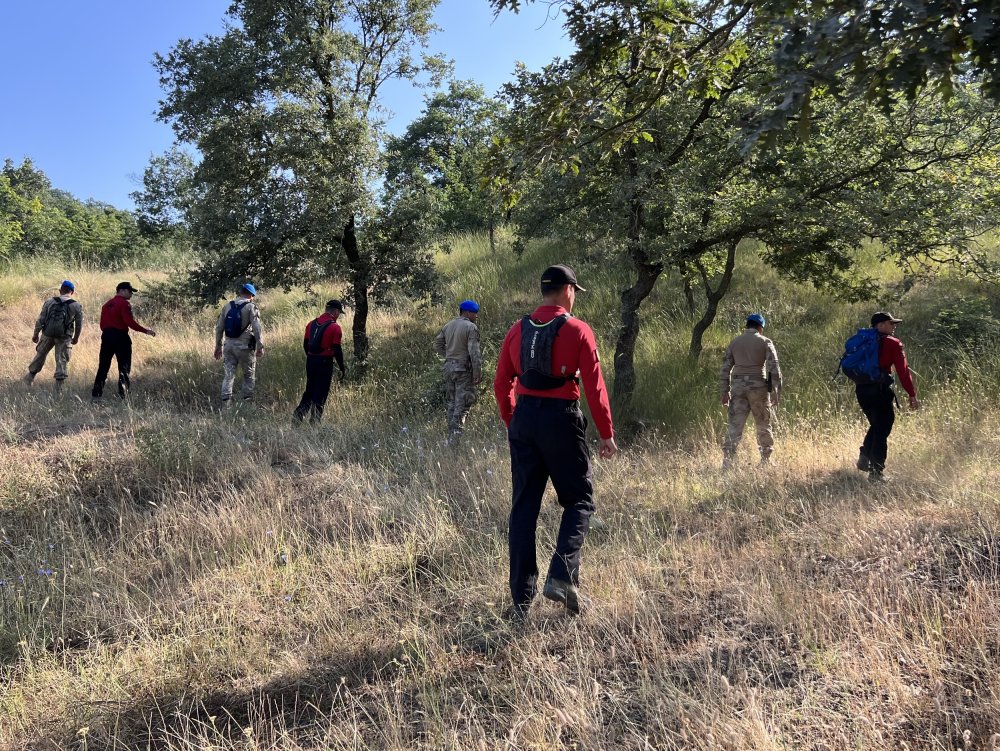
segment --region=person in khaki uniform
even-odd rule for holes
[[[221,398],[224,404],[228,405],[232,397],[237,367],[242,366],[243,376],[242,397],[245,402],[251,400],[254,393],[257,358],[264,355],[258,309],[254,301],[256,289],[252,283],[246,283],[240,288],[237,298],[227,303],[220,313],[215,330],[216,342],[214,358],[223,360],[224,374],[221,390]]]
[[[60,390],[68,375],[68,368],[73,346],[78,343],[83,327],[83,309],[79,302],[74,300],[75,286],[72,281],[66,280],[61,283],[59,295],[45,300],[35,324],[32,338],[32,342],[36,344],[36,354],[29,365],[24,380],[27,384],[31,384],[37,374],[42,370],[50,350],[55,349],[55,390]]]
[[[768,464],[773,450],[773,438],[770,425],[772,397],[774,405],[779,403],[782,381],[777,353],[773,342],[762,334],[765,324],[764,316],[755,313],[746,317],[746,331],[731,342],[725,353],[720,374],[721,403],[728,407],[728,426],[723,448],[723,469],[730,468],[733,464],[746,421],[750,414],[754,416],[761,463]]]
[[[448,426],[449,433],[448,444],[453,445],[459,441],[467,417],[477,397],[475,387],[480,383],[482,363],[479,332],[476,322],[480,308],[474,300],[464,300],[459,307],[459,316],[446,324],[435,339],[434,348],[438,355],[445,358],[443,369],[446,389]]]

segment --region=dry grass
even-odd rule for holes
[[[86,398],[98,347],[94,326],[74,353],[69,393],[55,400],[44,374],[30,390],[17,382],[29,358],[37,279],[5,280],[4,360],[0,365],[0,747],[31,749],[898,749],[995,749],[1000,731],[1000,655],[996,489],[1000,481],[1000,413],[973,395],[943,388],[923,413],[901,419],[893,436],[892,484],[872,488],[852,467],[861,426],[850,409],[782,424],[777,466],[764,472],[747,466],[723,476],[713,435],[723,420],[681,436],[649,432],[615,460],[595,467],[601,523],[583,550],[587,609],[577,620],[540,601],[522,629],[504,622],[509,467],[504,440],[487,397],[476,409],[464,451],[447,451],[429,337],[449,313],[422,318],[383,312],[372,323],[384,365],[335,392],[321,429],[293,429],[287,420],[301,384],[297,337],[309,313],[282,299],[283,318],[264,320],[271,352],[261,364],[261,397],[255,407],[220,414],[212,408],[219,368],[210,360],[212,315],[162,325],[158,338],[135,337],[134,402],[93,407]],[[558,522],[552,501],[543,509],[539,545],[550,548]],[[82,287],[109,289],[114,279],[94,273]],[[82,298],[91,315],[102,301],[97,293]]]

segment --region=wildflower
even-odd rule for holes
[[[285,602],[291,602],[293,598],[292,595],[288,594],[290,595],[285,595],[283,598]]]

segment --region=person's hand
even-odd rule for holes
[[[71,341],[71,345],[77,345],[79,341],[79,339],[78,337],[74,337]]]
[[[39,341],[39,334],[35,333],[37,334],[34,334],[31,341],[37,344]]]
[[[730,394],[727,392],[721,396],[721,404],[724,406],[728,406],[730,403]]]
[[[613,456],[618,452],[618,448],[614,438],[613,437],[608,439],[601,439],[599,455],[603,459],[611,458]]]
[[[781,398],[780,393],[781,393],[780,389],[775,389],[772,393],[772,404],[776,406],[780,403]]]
[[[909,396],[909,410],[916,410],[920,409],[920,403],[916,396]]]
[[[259,358],[264,356],[265,352],[264,348],[263,346],[259,346],[256,351],[256,356]]]
[[[482,379],[481,375],[473,378],[472,383],[477,386],[481,383]]]
[[[222,347],[217,346],[214,351],[213,356],[215,360],[221,360],[223,352]]]
[[[150,336],[155,337],[157,335],[155,330],[151,329],[147,329],[145,333]]]

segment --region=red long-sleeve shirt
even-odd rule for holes
[[[316,355],[323,357],[335,357],[334,345],[342,345],[342,328],[331,315],[325,313],[320,316],[306,326],[303,344],[307,354],[309,353],[308,346],[312,330],[313,322],[321,326],[330,321],[335,321],[324,330],[320,342],[320,351]]]
[[[901,340],[891,336],[881,336],[880,340],[879,357],[879,367],[887,373],[894,368],[900,384],[910,397],[916,397],[916,393]]]
[[[100,326],[101,330],[113,329],[126,331],[130,328],[142,333],[147,333],[149,330],[138,323],[133,316],[130,301],[120,295],[116,295],[110,299],[101,307]]]
[[[552,346],[552,376],[572,375],[578,371],[595,425],[601,438],[607,440],[614,436],[610,405],[600,366],[595,337],[590,327],[581,320],[570,317],[560,328]],[[518,321],[509,330],[500,349],[493,387],[502,420],[509,427],[516,402],[516,395],[529,395],[541,397],[575,400],[580,398],[580,387],[572,380],[552,390],[534,390],[525,387],[516,379],[520,371],[521,331],[522,322]],[[560,306],[542,305],[532,313],[531,318],[538,323],[546,323],[568,312]]]

